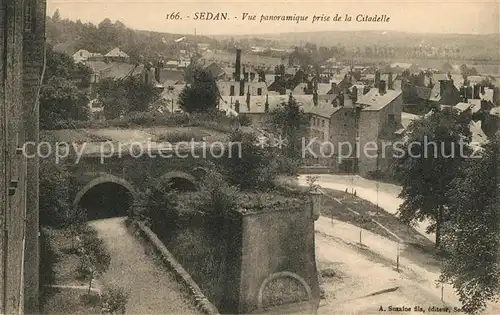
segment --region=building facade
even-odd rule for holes
[[[27,159],[22,150],[24,143],[28,141],[39,142],[38,124],[39,116],[37,97],[44,65],[45,47],[45,32],[46,0],[1,0],[0,5],[0,19],[3,26],[0,36],[3,47],[0,52],[2,63],[0,80],[2,92],[0,102],[0,130],[2,134],[0,142],[0,155],[2,159],[0,166],[0,228],[2,232],[0,239],[1,254],[0,264],[2,273],[0,277],[0,305],[3,314],[37,313],[39,296],[39,246],[38,242],[39,232],[38,207],[39,175],[39,159]]]

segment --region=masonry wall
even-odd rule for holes
[[[278,272],[290,272],[296,274],[304,279],[312,291],[313,303],[319,303],[319,287],[315,256],[314,233],[314,223],[307,204],[289,211],[273,211],[244,215],[242,225],[242,256],[239,313],[246,313],[258,311],[258,293],[265,279]]]
[[[2,193],[0,209],[2,237],[2,284],[1,305],[3,314],[22,313],[24,308],[23,297],[23,266],[24,238],[25,228],[24,223],[26,204],[26,161],[23,155],[16,154],[17,144],[22,144],[25,138],[25,125],[23,121],[22,70],[23,38],[23,18],[24,12],[23,1],[5,1],[0,1],[1,13],[1,23],[4,27],[1,32],[3,46],[1,75],[3,79],[2,84],[2,98],[0,102],[3,111],[0,117],[3,121],[2,126],[2,137],[3,147],[1,153],[2,163]],[[9,188],[15,189],[9,194]]]
[[[31,15],[25,14],[24,28],[23,61],[24,119],[26,123],[25,132],[25,141],[39,142],[39,108],[36,100],[41,78],[45,54],[45,34],[46,2],[41,0],[25,0],[25,5],[31,5]],[[31,314],[39,312],[39,265],[40,261],[39,236],[39,159],[32,158],[27,160],[26,205],[26,233],[24,269],[24,303],[25,313]]]
[[[312,309],[316,310],[319,302],[319,288],[315,257],[314,232],[314,222],[310,215],[309,205],[301,205],[286,209],[244,214],[236,211],[222,219],[204,218],[192,218],[187,221],[173,223],[166,227],[164,225],[153,227],[154,231],[193,278],[210,301],[224,314],[245,314],[263,311],[257,307],[259,291],[265,280],[275,273],[288,272],[295,274],[304,279],[312,294],[312,301],[306,293],[299,297],[309,301]],[[288,309],[288,313],[302,313],[292,305]]]

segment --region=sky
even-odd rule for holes
[[[47,0],[47,13],[50,17],[58,8],[62,17],[97,24],[104,19],[119,20],[129,27],[136,29],[182,34],[214,35],[234,35],[316,31],[355,31],[359,30],[396,31],[419,33],[483,34],[500,33],[500,2],[495,0],[481,1],[467,0],[446,2],[434,0],[404,0],[396,1],[364,0],[355,2],[332,0],[315,1],[259,0],[232,0],[220,1],[206,0],[200,1],[178,0],[174,1],[160,0]],[[293,15],[308,16],[308,20],[297,23],[289,21],[283,22],[276,21],[260,22],[261,15]],[[196,12],[227,12],[229,20],[221,21],[193,21]],[[351,22],[312,22],[313,15],[334,16],[338,13],[342,18],[347,14],[353,17]],[[390,18],[388,22],[355,22],[358,14],[365,15],[385,15]],[[243,12],[256,16],[256,21],[242,21]],[[173,12],[178,12],[182,20],[169,20],[165,18]]]

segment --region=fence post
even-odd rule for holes
[[[441,283],[441,301],[444,302],[444,285],[445,284]]]
[[[397,246],[397,257],[396,262],[397,264],[396,268],[397,266],[397,270],[399,273],[399,264],[400,250],[400,246],[399,241],[398,239]]]

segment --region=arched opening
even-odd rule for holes
[[[187,192],[196,191],[198,187],[197,186],[197,179],[193,176],[187,173],[175,171],[172,171],[162,176],[160,182],[163,184],[168,184],[172,190],[176,190],[182,192]]]
[[[94,220],[115,217],[128,216],[136,197],[136,190],[129,182],[119,177],[109,174],[102,174],[101,176],[93,179],[78,191],[73,201],[73,208],[80,207],[86,210],[87,214],[87,220]]]
[[[121,184],[113,182],[104,182],[95,185],[88,189],[79,200],[77,206],[81,207],[87,211],[87,219],[89,221],[108,218],[128,216],[134,201],[131,191]]]

